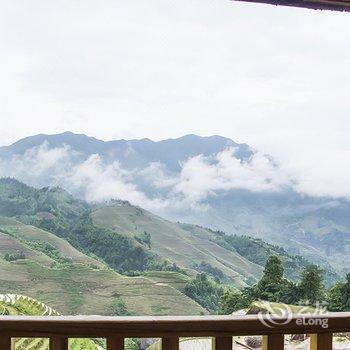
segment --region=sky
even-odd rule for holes
[[[350,168],[347,164],[350,156],[350,142],[348,136],[350,129],[349,107],[350,95],[350,14],[235,2],[223,0],[128,0],[80,1],[62,0],[58,2],[14,0],[1,0],[0,20],[0,145],[9,144],[23,137],[40,133],[57,133],[69,130],[106,140],[125,138],[148,138],[159,140],[191,133],[202,135],[219,134],[250,145],[274,156],[291,173],[300,174],[321,189],[324,185],[334,189],[335,193],[341,193],[346,186],[350,194]]]

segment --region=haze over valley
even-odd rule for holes
[[[30,136],[0,150],[1,176],[15,178],[37,188],[59,186],[81,199],[93,204],[107,202],[113,199],[126,201],[170,220],[194,224],[232,234],[247,235],[260,238],[283,247],[291,254],[300,255],[324,266],[330,266],[343,275],[350,267],[347,257],[349,252],[350,223],[349,219],[350,206],[346,196],[315,195],[312,191],[306,189],[271,156],[227,138],[219,136],[203,137],[192,135],[155,142],[149,139],[104,141],[81,134],[67,132],[62,134]]]

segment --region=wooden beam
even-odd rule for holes
[[[284,335],[282,334],[271,334],[273,335],[263,336],[263,350],[283,350],[284,348]]]
[[[115,336],[111,336],[107,338],[107,350],[124,350],[124,339],[123,337]]]
[[[233,338],[231,337],[216,337],[212,339],[212,350],[232,350],[233,346]]]
[[[237,316],[233,315],[221,316],[190,316],[182,317],[176,316],[138,317],[134,316],[118,317],[102,317],[93,316],[89,317],[77,316],[34,317],[22,316],[0,316],[0,333],[4,335],[14,335],[19,338],[49,338],[53,337],[82,338],[106,338],[116,335],[126,338],[162,338],[185,337],[208,337],[229,338],[235,335],[245,336],[262,334],[266,335],[283,334],[317,334],[326,332],[335,333],[349,332],[350,327],[350,313],[327,313],[328,329],[324,329],[320,323],[308,322],[314,315],[305,315],[305,324],[300,325],[297,316],[285,323],[279,318],[279,324],[271,328],[261,322],[257,315]]]
[[[10,337],[6,335],[1,335],[0,333],[0,350],[11,350],[11,346],[12,342],[11,341],[11,337]]]
[[[62,337],[51,337],[50,340],[50,345],[49,349],[52,350],[68,350],[68,338]]]
[[[322,333],[318,334],[314,334],[310,335],[310,350],[332,350],[332,346],[333,340],[332,333]]]
[[[166,338],[162,338],[161,343],[161,349],[164,350],[179,350],[179,337],[168,337]]]

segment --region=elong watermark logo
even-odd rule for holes
[[[325,329],[328,329],[327,304],[325,303],[317,303],[312,307],[308,301],[302,301],[303,305],[293,306],[281,303],[272,303],[264,301],[260,301],[259,304],[262,310],[258,312],[258,318],[263,325],[269,328],[273,328],[289,324],[294,321],[297,326],[319,326]]]

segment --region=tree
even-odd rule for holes
[[[279,282],[283,279],[283,275],[284,271],[281,259],[277,256],[273,255],[268,258],[268,259],[265,266],[263,279],[268,279],[273,280],[277,282]]]
[[[328,296],[329,310],[332,311],[350,311],[350,274],[346,274],[346,281],[344,282],[340,282],[338,283],[330,289]]]
[[[246,296],[241,292],[230,289],[226,290],[220,301],[220,306],[219,313],[222,314],[231,314],[231,313],[248,307],[250,303],[250,302]]]
[[[344,304],[345,284],[340,282],[339,282],[330,289],[328,296],[328,308],[330,311],[337,312],[344,311]]]
[[[343,295],[343,311],[350,311],[350,274],[349,272],[346,276],[346,281],[344,286]]]
[[[283,296],[287,294],[287,289],[290,285],[289,281],[284,278],[283,275],[284,271],[281,259],[277,256],[273,255],[268,258],[265,266],[264,273],[260,281],[251,288],[246,290],[247,295],[248,299],[255,300],[260,299],[273,302],[278,302],[283,301]]]
[[[224,290],[222,286],[218,284],[212,279],[207,277],[207,275],[203,273],[197,274],[196,278],[190,282],[186,284],[184,292],[188,296],[196,301],[208,310],[212,312],[217,313],[219,306],[220,301],[224,293]]]
[[[325,301],[325,289],[323,283],[323,270],[316,265],[309,265],[304,268],[301,274],[301,279],[298,286],[299,302],[307,302],[311,305],[315,306],[317,302],[321,302]]]

